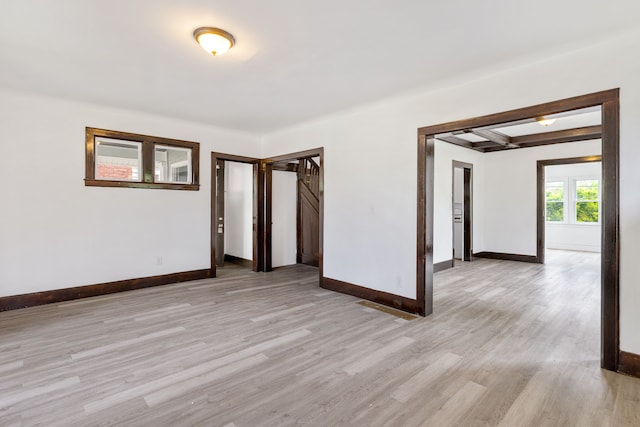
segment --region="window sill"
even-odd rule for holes
[[[104,180],[84,179],[85,186],[106,187],[131,188],[159,189],[172,190],[176,190],[199,191],[199,184],[183,184],[161,183],[132,182],[126,181],[112,181]]]
[[[560,222],[551,222],[547,221],[546,224],[548,226],[568,226],[589,227],[600,226],[601,224],[600,222],[596,223],[580,223]]]

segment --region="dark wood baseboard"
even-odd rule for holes
[[[411,313],[418,313],[418,309],[416,300],[404,297],[381,291],[371,289],[334,279],[322,277],[321,284],[322,288],[354,296]]]
[[[449,269],[454,267],[454,261],[455,260],[452,259],[448,260],[436,263],[433,264],[433,272],[435,273]]]
[[[248,268],[252,268],[253,264],[252,260],[249,260],[231,255],[225,254],[224,257],[224,261],[227,262],[238,265]]]
[[[107,294],[151,287],[193,280],[215,277],[214,273],[209,269],[203,269],[190,271],[110,282],[91,285],[45,291],[11,296],[0,297],[0,311],[5,311],[84,298],[98,296]]]
[[[620,373],[638,378],[640,378],[640,355],[623,351],[619,351],[619,355],[618,372]]]
[[[531,255],[525,255],[504,253],[494,252],[479,252],[472,255],[478,258],[483,258],[503,260],[524,262],[535,263],[540,263],[539,259],[535,256]]]

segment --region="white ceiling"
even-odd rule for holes
[[[601,109],[599,105],[596,107],[588,108],[577,110],[555,115],[549,115],[544,118],[556,119],[551,125],[544,126],[536,122],[495,128],[494,130],[509,136],[516,136],[536,134],[592,126],[596,126],[601,124]]]
[[[512,0],[475,1],[471,0],[243,0],[1,0],[0,5],[0,87],[180,117],[219,126],[261,134],[353,106],[410,91],[434,87],[451,78],[473,72],[493,72],[512,64],[584,46],[636,27],[640,13],[639,0],[539,0],[535,2]],[[217,26],[234,34],[238,44],[224,56],[215,58],[207,55],[194,41],[191,33],[198,26]]]

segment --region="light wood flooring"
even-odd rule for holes
[[[0,426],[84,426],[107,425],[146,426],[439,426],[640,426],[640,380],[599,369],[599,289],[598,254],[552,251],[546,265],[479,259],[435,275],[435,311],[432,316],[409,321],[359,304],[356,298],[318,288],[317,269],[300,265],[267,273],[254,273],[232,266],[219,270],[220,278],[165,286],[45,306],[0,313]]]

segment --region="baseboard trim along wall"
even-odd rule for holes
[[[398,309],[404,311],[411,313],[417,313],[417,304],[416,300],[404,297],[381,291],[371,289],[334,279],[322,277],[321,284],[322,288],[346,294]]]
[[[107,294],[151,287],[169,284],[215,277],[214,276],[211,269],[204,269],[184,272],[109,282],[98,284],[53,290],[19,295],[0,297],[0,311],[5,311],[84,298],[98,296]]]
[[[620,351],[619,354],[618,371],[620,373],[638,378],[640,378],[640,355],[623,351]]]
[[[224,261],[227,262],[245,267],[249,268],[253,268],[253,264],[252,260],[249,260],[231,255],[225,254],[224,257]]]
[[[479,258],[497,259],[500,260],[516,261],[534,263],[540,263],[537,257],[532,255],[526,255],[514,254],[495,252],[487,252],[483,251],[483,252],[474,253],[473,256]]]
[[[433,264],[433,272],[436,273],[449,269],[454,267],[454,261],[454,259],[447,260]]]

